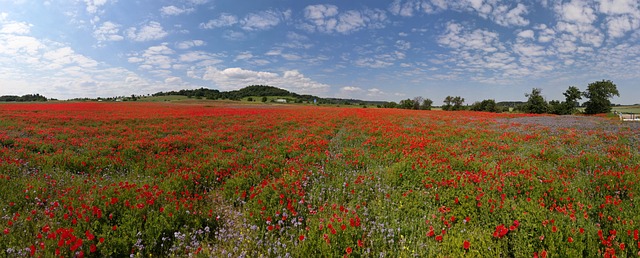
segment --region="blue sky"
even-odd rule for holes
[[[614,103],[631,104],[640,102],[640,2],[636,0],[509,1],[483,0],[309,1],[287,0],[265,1],[182,0],[136,1],[112,0],[12,1],[0,0],[0,95],[19,95],[37,93],[60,99],[148,94],[163,91],[205,87],[222,90],[232,90],[255,84],[272,85],[296,92],[331,97],[397,101],[418,96],[432,99],[437,106],[448,95],[465,97],[467,104],[484,99],[523,100],[532,88],[541,88],[546,100],[563,99],[562,92],[572,85],[584,90],[590,82],[609,78],[617,85],[622,97],[612,99]]]

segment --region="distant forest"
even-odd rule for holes
[[[0,102],[24,102],[41,101],[45,101],[49,100],[45,97],[39,94],[29,94],[21,96],[10,95],[6,95],[0,96]]]

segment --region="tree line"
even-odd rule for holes
[[[584,113],[589,114],[610,113],[612,104],[610,99],[615,96],[619,96],[619,92],[616,85],[610,80],[603,80],[594,82],[589,84],[584,92],[575,86],[570,86],[563,94],[565,97],[564,101],[554,100],[547,102],[542,95],[542,89],[538,88],[533,88],[531,93],[526,93],[524,96],[528,98],[526,102],[497,102],[493,99],[489,99],[481,101],[475,102],[471,106],[464,105],[465,99],[459,96],[447,96],[443,101],[442,110],[450,111],[465,110],[491,112],[501,112],[508,111],[510,107],[514,108],[514,111],[519,112],[541,114],[545,113],[562,115],[566,115],[578,113],[579,101],[584,98],[588,100],[584,104]],[[424,110],[432,110],[433,100],[419,96],[412,99],[401,100],[400,103],[390,102],[384,104],[383,107],[388,108],[394,108]]]
[[[41,101],[45,101],[49,100],[45,97],[39,94],[29,94],[21,96],[11,95],[6,95],[0,96],[0,102],[24,102]]]

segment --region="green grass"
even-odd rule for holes
[[[622,113],[636,113],[636,114],[640,113],[640,105],[633,105],[631,106],[620,106],[614,107],[613,106],[612,111],[616,111]]]

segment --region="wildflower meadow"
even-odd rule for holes
[[[542,116],[461,111],[457,112],[283,105],[235,105],[204,101],[196,103],[101,103],[97,102],[10,104],[0,104],[0,256],[7,257],[334,257],[602,257],[634,257],[640,254],[640,186],[639,126],[602,117]]]

